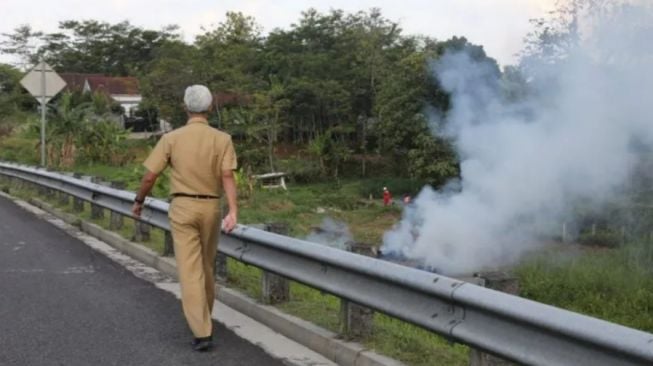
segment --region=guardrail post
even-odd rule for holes
[[[352,302],[346,299],[340,299],[340,333],[347,338],[360,340],[368,338],[372,335],[373,331],[374,317],[375,312],[371,309]],[[376,253],[374,247],[366,244],[358,243],[352,243],[350,246],[350,251],[359,254],[372,257],[376,257]]]
[[[44,186],[43,195],[45,196],[49,199],[57,198],[56,197],[56,195],[57,191],[51,188],[45,187]],[[47,167],[46,170],[46,171],[51,172],[55,172],[51,167]]]
[[[110,219],[109,230],[119,230],[123,228],[124,224],[124,220],[123,215],[113,211],[111,211],[110,215]],[[126,183],[124,182],[115,181],[110,184],[111,188],[123,190],[126,188]]]
[[[134,232],[133,241],[138,242],[142,242],[149,241],[150,239],[150,226],[147,224],[143,222],[136,220],[134,226]]]
[[[276,304],[288,301],[290,298],[290,294],[289,281],[285,278],[267,271],[263,271],[261,279],[262,283],[261,289],[262,293],[262,302],[268,304]],[[287,225],[280,223],[272,223],[265,226],[265,230],[271,232],[283,235],[288,235],[288,229]]]
[[[64,192],[60,191],[58,193],[59,198],[59,202],[61,205],[68,206],[70,203],[70,195]]]
[[[81,199],[77,197],[73,197],[73,211],[76,212],[83,212],[84,210],[84,200]],[[73,177],[77,179],[83,179],[81,174],[77,173],[73,173]]]
[[[70,195],[67,193],[63,191],[58,191],[57,193],[59,200],[59,204],[64,206],[68,206],[70,203]],[[72,174],[68,173],[63,174],[67,176],[72,176]]]
[[[517,295],[519,292],[519,283],[517,278],[506,272],[487,272],[475,275],[481,279],[481,283],[484,287],[510,294]],[[517,364],[502,359],[493,355],[475,349],[471,349],[470,354],[470,366],[512,366]]]
[[[2,192],[9,193],[10,191],[10,186],[14,184],[13,183],[12,180],[2,175],[0,175],[0,189]]]
[[[8,182],[12,188],[13,187],[14,187],[18,189],[33,189],[37,187],[33,185],[32,185],[25,181],[21,179],[17,178],[10,178]]]
[[[174,244],[172,234],[170,231],[164,231],[164,243],[163,256],[174,256]]]
[[[38,184],[36,184],[38,194],[44,197],[44,198],[48,198],[52,195],[53,191],[45,186]]]
[[[95,204],[91,201],[91,219],[100,219],[104,218],[104,211],[102,207]],[[100,179],[96,177],[91,177],[91,182],[98,184],[100,183]]]

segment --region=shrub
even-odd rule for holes
[[[39,158],[38,146],[35,140],[12,136],[0,140],[0,160],[11,161],[34,165],[38,164]]]
[[[11,135],[14,129],[14,125],[11,123],[4,122],[0,121],[0,138],[6,137]]]
[[[84,125],[77,137],[75,144],[79,149],[79,156],[83,162],[90,163],[104,163],[116,166],[122,166],[132,161],[135,157],[127,147],[126,140],[129,132],[117,124],[110,121],[101,121],[99,122],[89,122]]]

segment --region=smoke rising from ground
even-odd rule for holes
[[[581,202],[598,206],[612,198],[632,173],[642,147],[653,148],[653,10],[642,5],[615,10],[609,17],[595,17],[578,46],[573,48],[564,62],[529,64],[528,70],[535,76],[529,80],[530,94],[516,103],[505,97],[505,86],[491,63],[476,61],[465,51],[443,55],[432,68],[442,87],[451,94],[451,109],[443,120],[433,119],[433,124],[452,138],[461,160],[461,180],[437,192],[426,186],[396,227],[385,235],[383,251],[399,253],[408,258],[422,260],[428,265],[448,274],[466,273],[512,263],[539,242],[538,237],[558,232],[562,222],[572,217],[572,207]]]
[[[343,222],[329,218],[325,218],[319,226],[312,229],[311,233],[305,238],[305,240],[343,250],[348,250],[350,245],[353,241],[353,237],[347,225]]]

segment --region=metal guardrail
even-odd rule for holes
[[[468,345],[516,362],[531,365],[653,365],[653,334],[640,331],[492,290],[439,275],[244,226],[240,225],[230,234],[222,236],[219,250],[230,257],[379,311]],[[130,216],[134,194],[47,171],[8,163],[0,163],[0,176],[18,179],[51,189],[57,190],[125,215]],[[142,218],[143,222],[165,230],[170,230],[167,218],[168,203],[147,198]]]

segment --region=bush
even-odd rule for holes
[[[267,173],[269,172],[269,164],[265,148],[254,144],[249,144],[237,142],[233,142],[235,147],[238,159],[239,166],[244,167],[249,167],[258,174]]]
[[[6,137],[11,135],[15,127],[13,123],[4,122],[0,121],[0,138]]]
[[[79,132],[75,143],[78,147],[79,153],[79,157],[83,162],[90,163],[101,163],[110,164],[116,166],[122,166],[132,161],[134,157],[125,143],[129,132],[117,124],[110,121],[102,121],[98,122],[86,122],[82,131]]]
[[[35,165],[39,163],[38,141],[31,139],[27,139],[19,137],[8,137],[0,140],[0,160],[10,161],[33,165]]]
[[[8,115],[0,116],[0,138],[10,137],[20,131],[22,127],[33,121],[39,121],[38,117],[34,114],[25,112],[19,112],[21,111]]]

